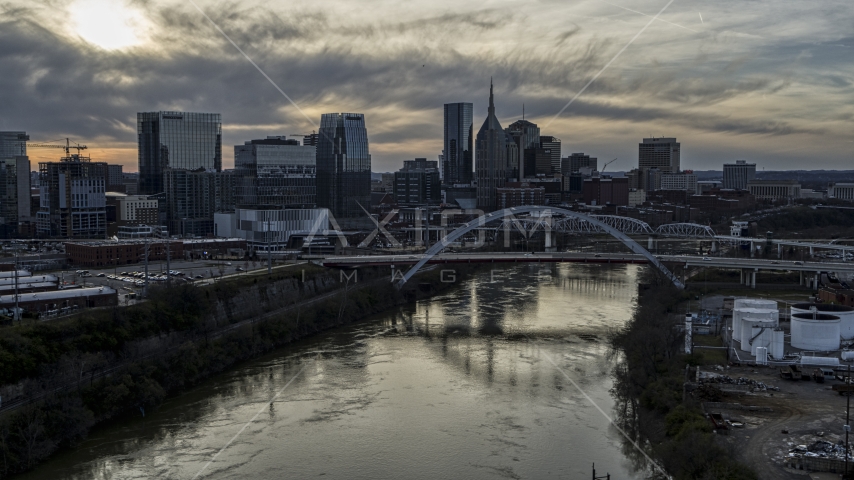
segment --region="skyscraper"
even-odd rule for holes
[[[236,186],[235,203],[242,208],[313,208],[316,203],[316,146],[301,146],[298,141],[281,137],[269,136],[265,139],[253,140],[234,146]]]
[[[540,130],[537,125],[529,121],[522,119],[512,123],[508,126],[507,131],[517,145],[519,161],[518,166],[510,165],[512,172],[507,176],[521,180],[525,178],[536,176],[536,149],[540,148]]]
[[[169,169],[164,170],[163,179],[168,229],[170,234],[191,237],[205,236],[214,233],[214,215],[217,203],[216,188],[216,172],[210,172],[200,169],[193,171],[185,169]]]
[[[0,131],[0,160],[5,159],[13,159],[17,156],[27,156],[26,143],[29,139],[29,136],[24,131]]]
[[[31,219],[30,190],[30,164],[26,150],[26,143],[30,137],[24,132],[0,132],[0,223],[7,226],[0,229],[0,234],[10,233],[17,229],[19,222]]]
[[[736,164],[723,164],[723,188],[727,189],[746,190],[748,182],[755,179],[756,169],[756,164],[752,163],[748,164],[745,160],[736,160]]]
[[[663,173],[677,173],[681,171],[680,160],[680,143],[676,142],[676,138],[644,138],[642,143],[639,144],[639,168],[641,171],[652,168],[657,168]]]
[[[477,190],[477,207],[488,212],[495,210],[497,203],[497,189],[505,185],[507,177],[507,142],[513,140],[509,133],[503,130],[495,114],[493,86],[491,81],[489,99],[488,114],[476,137],[476,162]]]
[[[540,147],[549,151],[551,156],[550,164],[551,168],[551,173],[560,173],[561,168],[561,140],[555,136],[540,135]]]
[[[449,185],[458,184],[468,184],[472,182],[473,152],[473,103],[451,103],[444,105],[444,150],[442,168],[445,183]]]
[[[364,115],[356,113],[331,113],[322,115],[317,148],[317,203],[319,207],[328,208],[335,217],[352,218],[364,215],[362,208],[370,208],[371,178],[371,161]]]
[[[163,177],[166,168],[193,170],[220,171],[222,166],[221,127],[221,115],[212,113],[170,112],[142,112],[137,114],[138,134],[138,166],[140,175],[139,192],[146,195],[164,192]]]

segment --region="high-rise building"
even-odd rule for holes
[[[568,174],[579,172],[582,167],[589,167],[594,171],[598,171],[598,158],[587,155],[583,153],[573,153],[571,156],[563,158],[561,161],[560,173],[564,175],[570,175]]]
[[[216,195],[215,212],[230,212],[234,211],[236,207],[235,194],[237,177],[234,170],[224,170],[220,172],[214,172],[215,182],[215,191]]]
[[[0,159],[0,224],[8,226],[2,229],[2,233],[12,233],[17,230],[18,222],[32,222],[31,204],[30,163],[28,156],[19,156]]]
[[[518,166],[514,165],[508,165],[510,172],[507,177],[519,179],[536,176],[535,165],[536,167],[536,154],[535,150],[540,147],[540,130],[537,125],[529,121],[522,119],[512,123],[508,126],[507,131],[517,146],[519,159]]]
[[[72,153],[67,157],[62,158],[60,162],[43,162],[39,163],[40,208],[37,214],[37,233],[42,236],[82,239],[105,239],[107,226],[106,209],[106,183],[108,167],[106,162],[91,162],[91,158]]]
[[[644,138],[642,143],[639,144],[639,163],[638,167],[641,171],[652,168],[658,168],[661,172],[676,173],[681,171],[680,154],[680,143],[676,142],[675,138],[654,138]]]
[[[24,131],[2,131],[0,135],[0,226],[0,235],[4,236],[14,233],[17,229],[19,221],[27,221],[31,220],[30,197],[30,163],[27,156],[26,143],[30,138]]]
[[[540,148],[550,151],[551,158],[550,165],[551,165],[550,174],[556,173],[560,173],[561,169],[561,140],[556,137],[552,136],[540,135]]]
[[[316,189],[316,146],[301,146],[298,141],[281,137],[269,136],[265,139],[247,141],[244,145],[235,145],[235,203],[242,208],[313,208],[317,202]]]
[[[20,156],[27,156],[26,146],[26,142],[29,141],[29,136],[24,131],[0,131],[0,159],[11,159]]]
[[[371,159],[365,122],[363,113],[331,113],[322,115],[317,148],[317,203],[319,207],[328,208],[336,218],[354,218],[364,215],[363,208],[369,208],[371,199]]]
[[[441,200],[441,183],[439,179],[438,165],[436,161],[429,161],[425,158],[415,158],[417,159],[404,161],[404,167],[394,173],[394,195],[396,203],[400,205],[413,205],[438,204]]]
[[[477,188],[477,207],[488,212],[494,211],[497,206],[497,189],[504,186],[508,177],[507,172],[507,142],[514,142],[509,133],[504,131],[495,115],[495,109],[492,83],[491,82],[487,116],[476,137],[476,166]]]
[[[738,160],[733,164],[731,163],[723,165],[723,189],[747,190],[747,183],[755,179],[756,169],[756,163],[748,163],[744,160]]]
[[[217,172],[208,172],[201,168],[194,171],[168,168],[163,174],[167,226],[170,234],[188,237],[203,237],[214,233],[214,214],[216,210],[216,178]]]
[[[164,191],[164,173],[167,168],[193,170],[220,171],[222,166],[222,149],[221,142],[222,130],[220,113],[162,112],[142,112],[137,114],[138,138],[138,166],[140,175],[139,192],[146,195],[156,194]]]
[[[108,191],[119,191],[124,192],[123,165],[108,164],[106,187]]]
[[[449,185],[458,184],[471,184],[473,173],[473,103],[452,103],[444,105],[444,149],[442,167],[444,182]]]

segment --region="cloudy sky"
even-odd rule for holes
[[[475,103],[475,131],[485,116],[490,76],[494,78],[498,117],[505,126],[523,115],[541,126],[542,133],[562,138],[564,153],[582,151],[606,160],[619,158],[609,169],[626,170],[637,165],[637,143],[645,136],[676,136],[682,144],[682,168],[719,169],[722,162],[741,158],[756,161],[760,169],[854,169],[854,3],[850,0],[794,1],[738,0],[625,0],[455,1],[327,0],[259,1],[173,0],[0,0],[0,130],[26,130],[35,142],[69,137],[90,146],[93,159],[121,163],[136,171],[136,111],[177,110],[223,113],[224,166],[233,166],[233,145],[258,137],[312,132],[322,112],[365,112],[375,171],[394,171],[409,157],[437,158],[442,148],[442,104],[463,101]],[[216,24],[297,104],[296,108],[212,25]],[[33,160],[55,160],[56,150],[30,150]],[[557,117],[562,108],[577,95],[577,99]]]

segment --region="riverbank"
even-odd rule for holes
[[[615,421],[635,441],[675,480],[703,479],[750,480],[758,478],[755,472],[746,466],[735,461],[731,445],[718,441],[702,411],[701,398],[684,394],[687,368],[702,363],[702,353],[685,355],[683,334],[671,317],[680,304],[692,298],[693,292],[679,290],[653,273],[647,272],[647,283],[641,286],[636,310],[631,321],[625,327],[611,334],[611,344],[615,351],[623,353],[625,360],[614,370],[615,382],[613,392],[617,404]],[[638,452],[637,465],[646,463]],[[645,468],[652,473],[651,466],[647,464]]]
[[[75,318],[44,324],[29,324],[4,328],[0,340],[0,377],[4,399],[37,398],[35,402],[23,404],[0,417],[0,479],[30,469],[56,451],[80,442],[94,425],[130,414],[143,416],[158,406],[166,397],[190,387],[234,365],[320,331],[351,322],[392,307],[435,294],[453,284],[443,282],[438,271],[424,272],[400,292],[391,286],[387,272],[367,269],[346,274],[313,267],[263,278],[239,279],[202,288],[187,285],[153,291],[149,302],[131,307],[84,313]],[[456,278],[463,279],[468,270],[459,267]]]

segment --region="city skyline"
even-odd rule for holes
[[[758,169],[846,168],[853,158],[847,127],[854,114],[848,100],[852,91],[851,37],[844,25],[854,14],[845,2],[826,2],[819,9],[776,4],[773,20],[760,20],[769,10],[769,2],[698,4],[674,3],[644,30],[621,56],[615,57],[664,5],[644,0],[617,7],[603,2],[523,7],[507,2],[484,8],[446,4],[393,7],[387,18],[368,18],[371,8],[359,9],[334,2],[297,3],[290,9],[256,11],[250,1],[224,6],[200,1],[197,5],[290,96],[306,116],[286,100],[191,4],[169,1],[123,4],[121,8],[103,9],[104,0],[74,0],[58,6],[70,19],[57,27],[52,7],[15,0],[5,6],[0,40],[12,54],[0,56],[0,67],[13,74],[0,80],[4,108],[0,129],[28,131],[36,142],[69,136],[90,146],[91,157],[136,170],[135,113],[164,110],[221,112],[224,145],[238,145],[251,138],[311,132],[324,111],[359,111],[366,115],[375,171],[395,171],[405,158],[435,158],[441,153],[444,103],[473,102],[475,124],[485,118],[486,104],[481,101],[490,75],[502,100],[496,114],[503,125],[525,116],[548,134],[562,139],[565,152],[583,151],[602,158],[620,158],[611,168],[626,171],[638,161],[634,143],[646,136],[678,137],[684,143],[683,168],[705,170],[742,158],[758,164]],[[593,78],[591,85],[552,123],[553,116]],[[52,151],[33,151],[33,161],[56,160]],[[341,14],[333,18],[324,13],[332,3]],[[111,24],[135,26],[113,34]],[[226,154],[222,168],[233,168],[233,158]],[[444,40],[436,31],[454,33]]]

